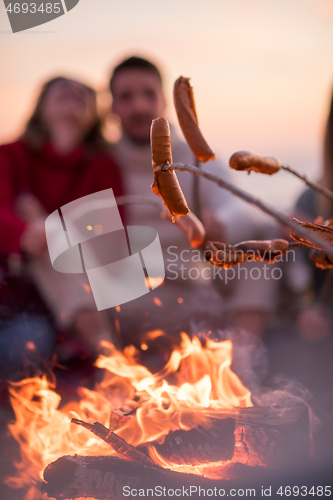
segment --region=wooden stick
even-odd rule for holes
[[[291,173],[297,177],[302,180],[310,187],[314,189],[329,199],[333,201],[333,192],[320,184],[313,181],[311,181],[304,175],[300,174],[296,171],[290,167],[286,165],[282,165],[281,167],[282,169]]]
[[[333,250],[332,246],[327,244],[323,239],[312,235],[310,237],[308,231],[296,224],[289,218],[268,205],[232,184],[226,181],[220,177],[193,166],[179,163],[174,163],[172,164],[167,164],[162,167],[163,170],[170,170],[174,169],[182,171],[187,171],[194,175],[198,175],[215,183],[219,186],[231,192],[235,195],[251,204],[256,206],[269,215],[273,217],[285,226],[293,230],[300,235],[305,237],[323,249],[333,258]]]
[[[148,465],[156,465],[148,456],[138,450],[133,446],[128,443],[122,438],[114,433],[98,422],[91,424],[81,420],[74,418],[72,418],[71,422],[78,425],[82,426],[103,440],[112,447],[113,450],[117,452],[121,456],[131,462],[140,463]]]
[[[163,207],[162,203],[156,200],[154,200],[148,197],[139,195],[123,195],[116,197],[117,206],[118,205],[143,204],[148,205],[150,205],[157,208],[161,210]]]
[[[197,175],[194,179],[193,190],[193,198],[194,202],[193,211],[196,216],[201,220],[202,218],[202,209],[200,195],[200,189],[199,178]],[[201,170],[201,165],[199,160],[195,157],[194,158],[194,166],[199,169]]]

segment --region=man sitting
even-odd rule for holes
[[[262,275],[257,279],[245,278],[253,264],[246,264],[248,272],[240,273],[239,277],[226,283],[224,270],[220,269],[218,274],[198,256],[199,251],[191,249],[185,235],[174,225],[160,217],[160,212],[150,206],[137,204],[126,206],[129,225],[144,225],[153,227],[158,231],[164,254],[166,273],[164,284],[145,296],[122,307],[120,325],[130,335],[158,328],[173,332],[188,328],[191,320],[207,327],[218,326],[240,326],[261,335],[265,328],[267,318],[272,309],[275,284]],[[112,112],[120,118],[123,133],[120,139],[113,147],[112,153],[122,171],[126,194],[141,195],[158,201],[150,188],[153,179],[150,144],[150,128],[153,118],[164,116],[166,105],[161,74],[153,63],[139,57],[130,57],[115,67],[110,80],[110,88],[112,96]],[[261,224],[252,220],[259,215],[240,202],[228,192],[207,180],[193,176],[186,172],[177,172],[179,181],[190,208],[204,224],[208,239],[232,243],[240,240],[268,237]],[[171,143],[174,162],[195,165],[195,159],[188,145],[179,138],[171,124]],[[225,179],[230,180],[230,172],[216,159],[200,167]],[[254,263],[261,271],[262,263]]]

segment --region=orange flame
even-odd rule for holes
[[[59,409],[60,397],[54,390],[54,386],[44,378],[32,378],[11,385],[11,400],[17,421],[9,426],[11,433],[20,444],[22,460],[17,466],[19,476],[7,479],[7,484],[15,488],[30,487],[26,500],[42,498],[35,486],[41,478],[44,468],[62,455],[82,454],[87,455],[112,455],[113,451],[108,445],[85,429],[70,423],[72,417],[91,422],[99,422],[112,429],[129,443],[135,446],[163,438],[170,430],[189,429],[205,422],[212,414],[219,415],[229,408],[252,406],[250,393],[231,370],[232,346],[231,341],[215,342],[207,340],[204,348],[196,337],[191,339],[183,332],[181,346],[173,351],[167,365],[155,375],[135,361],[139,352],[131,345],[122,352],[117,351],[112,344],[104,342],[104,347],[110,349],[110,356],[101,355],[95,365],[105,370],[103,380],[94,391],[83,388],[79,389],[80,402],[72,402]],[[155,448],[150,445],[149,452],[152,459],[161,466],[189,472],[181,466],[172,464],[159,456]],[[127,407],[132,416],[122,417],[111,410]],[[191,468],[191,472],[206,475],[207,465],[202,467]],[[147,333],[147,338],[157,338],[164,333],[159,330]],[[166,380],[171,374],[175,383],[171,384]],[[216,469],[221,464],[210,464]]]

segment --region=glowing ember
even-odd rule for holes
[[[115,318],[114,322],[116,331],[120,336],[121,332],[119,320],[118,318]]]
[[[15,488],[21,487],[30,488],[25,500],[41,498],[37,484],[46,466],[61,456],[78,454],[91,456],[112,455],[113,451],[107,444],[82,427],[69,423],[73,417],[90,422],[99,422],[109,428],[116,429],[116,433],[133,446],[163,439],[170,430],[182,429],[187,430],[206,422],[212,414],[218,415],[231,408],[252,406],[249,392],[230,368],[232,357],[232,345],[230,341],[218,342],[207,340],[204,348],[197,338],[190,339],[186,334],[182,334],[181,346],[173,351],[167,364],[162,371],[154,375],[135,361],[138,351],[132,346],[126,347],[123,353],[116,350],[113,345],[105,342],[103,346],[111,351],[109,356],[100,356],[96,363],[99,368],[105,369],[104,380],[92,391],[81,387],[79,391],[80,401],[70,403],[59,409],[60,397],[54,390],[54,386],[44,378],[32,378],[11,385],[11,400],[17,421],[9,426],[11,433],[20,444],[22,460],[18,465],[18,477],[8,479],[7,484]],[[187,473],[186,467],[175,465],[161,458],[154,447],[147,444],[150,457],[159,465]],[[192,473],[207,475],[207,465],[191,468]],[[145,341],[164,334],[159,330],[146,333]],[[127,408],[131,416],[119,417],[116,408]],[[174,381],[172,385],[166,381],[171,373]],[[220,464],[210,464],[215,470],[227,461]]]
[[[29,341],[27,342],[26,343],[26,349],[31,351],[35,351],[36,349],[36,347],[34,343],[30,341]]]
[[[87,284],[84,283],[83,286],[85,290],[88,294],[91,294],[91,287]]]
[[[162,307],[163,305],[160,299],[156,297],[155,296],[153,300],[154,302],[158,307]]]

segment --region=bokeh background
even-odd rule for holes
[[[200,124],[205,135],[226,165],[231,154],[240,149],[247,149],[273,156],[316,179],[320,177],[322,138],[333,81],[333,0],[167,0],[80,0],[79,4],[65,15],[47,24],[20,33],[12,34],[3,2],[0,2],[0,143],[11,141],[19,134],[31,110],[42,81],[61,73],[83,80],[104,91],[112,66],[126,56],[136,54],[150,58],[161,66],[165,77],[165,89],[169,103],[167,116],[175,122],[175,115],[172,104],[172,83],[180,75],[192,77]],[[281,172],[273,178],[236,172],[235,181],[244,188],[283,210],[289,208],[303,188],[301,182]],[[109,103],[105,93],[100,100],[105,107]]]

